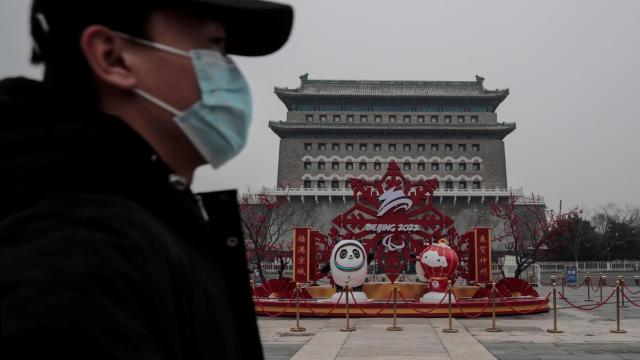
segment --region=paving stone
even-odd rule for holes
[[[263,351],[266,357],[277,356],[286,356],[289,358],[293,356],[302,346],[304,344],[263,344]]]

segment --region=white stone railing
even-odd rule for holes
[[[543,262],[539,263],[542,270],[550,272],[559,271],[564,271],[566,266],[577,266],[579,271],[605,272],[610,271],[636,271],[640,270],[640,260],[618,260],[616,261],[589,261],[567,262]]]
[[[522,188],[496,189],[457,189],[438,189],[434,191],[434,197],[441,202],[448,198],[453,199],[454,203],[458,201],[465,201],[469,202],[473,199],[478,199],[482,202],[490,200],[496,201],[514,196],[518,204],[539,205],[544,205],[544,198],[540,197],[532,197],[525,196]],[[286,196],[289,200],[292,198],[299,198],[303,201],[307,198],[313,198],[316,202],[321,198],[327,198],[331,201],[339,198],[343,201],[353,197],[353,190],[349,188],[267,188],[262,191],[268,196]]]
[[[355,176],[351,174],[347,174],[343,176],[334,173],[329,175],[321,174],[315,176],[307,173],[300,177],[301,180],[310,180],[314,181],[321,180],[330,181],[334,180],[341,181],[346,181],[352,179],[359,179],[369,181],[376,181],[382,178],[380,175],[370,176],[363,175]],[[428,177],[424,175],[419,175],[415,176],[409,175],[403,175],[407,180],[414,181],[424,181],[432,179],[439,181],[451,181],[455,182],[464,181],[482,181],[483,177],[477,174],[472,176],[462,175],[455,177],[451,175],[441,176],[435,176],[435,175]]]
[[[353,190],[350,188],[269,188],[265,190],[265,194],[272,196],[353,196]],[[491,196],[508,197],[512,195],[518,198],[524,198],[523,188],[495,189],[457,189],[436,189],[433,196]]]

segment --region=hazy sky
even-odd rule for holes
[[[636,105],[640,107],[640,1],[518,1],[464,0],[450,1],[404,0],[290,0],[296,11],[294,30],[288,44],[277,53],[266,57],[237,59],[252,87],[255,114],[248,146],[239,157],[216,172],[207,166],[199,169],[193,186],[198,191],[227,188],[254,189],[276,185],[278,138],[267,127],[268,120],[284,120],[286,109],[273,93],[274,86],[298,87],[298,75],[309,72],[312,79],[428,80],[474,80],[476,74],[484,76],[487,88],[510,88],[511,94],[497,110],[499,121],[517,122],[517,130],[506,138],[508,180],[511,187],[524,187],[525,192],[544,195],[548,205],[556,207],[560,198],[567,204],[593,208],[611,202],[640,205],[639,125]],[[40,77],[40,69],[29,66],[28,8],[30,0],[1,0],[0,5],[0,77],[23,75]]]

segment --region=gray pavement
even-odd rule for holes
[[[550,343],[550,344],[527,342],[489,342],[483,344],[499,360],[510,360],[514,359],[523,360],[569,359],[574,360],[578,359],[585,360],[632,360],[640,359],[640,344],[635,342],[629,343]]]
[[[295,323],[292,318],[259,318],[259,325],[267,360],[298,359],[423,359],[502,359],[533,360],[562,359],[585,360],[598,359],[609,360],[640,359],[640,308],[629,304],[621,310],[621,328],[627,330],[627,334],[614,334],[609,331],[615,328],[615,295],[609,303],[593,311],[577,310],[558,299],[558,327],[565,332],[556,335],[546,331],[553,326],[552,313],[497,317],[497,325],[505,331],[493,334],[485,330],[490,326],[490,318],[470,319],[454,319],[454,326],[460,330],[455,334],[446,334],[441,331],[447,324],[447,319],[397,319],[404,332],[387,332],[386,327],[390,325],[391,319],[358,319],[352,320],[358,330],[348,333],[338,331],[344,324],[344,319],[302,319],[301,324],[308,330],[301,334],[294,334],[288,331]],[[596,302],[585,302],[586,290],[584,286],[578,289],[565,288],[566,295],[575,305],[593,307],[599,299],[599,293],[590,294]],[[541,296],[546,295],[552,288],[544,286],[537,289]],[[627,294],[640,305],[640,294]],[[614,289],[605,287],[604,298]],[[631,284],[631,291],[640,292],[640,288]]]

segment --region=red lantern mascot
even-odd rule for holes
[[[450,277],[455,271],[459,264],[458,256],[452,248],[448,246],[448,242],[443,238],[436,243],[431,244],[423,250],[418,258],[418,263],[416,269],[417,274],[420,279],[429,283],[430,290],[421,298],[421,302],[434,303],[440,302],[446,294],[448,281]]]

